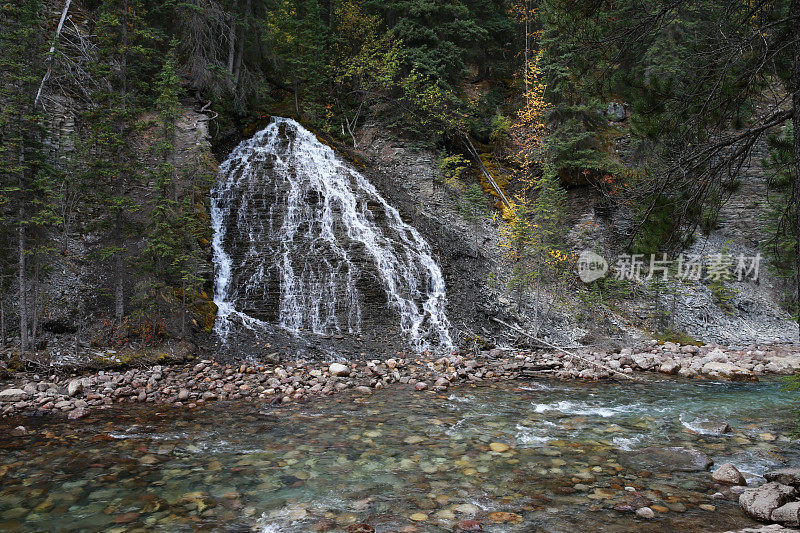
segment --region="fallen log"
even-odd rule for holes
[[[534,341],[539,343],[544,346],[557,350],[571,357],[582,361],[587,364],[604,370],[612,374],[615,374],[623,377],[626,379],[638,382],[644,382],[644,381],[635,377],[613,369],[605,365],[590,360],[572,352],[566,350],[541,339],[527,332],[520,327],[505,322],[495,317],[489,317],[494,321],[519,333],[526,336]]]

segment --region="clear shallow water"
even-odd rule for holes
[[[732,501],[715,500],[708,472],[650,472],[624,465],[619,454],[649,446],[684,446],[704,451],[718,463],[732,461],[752,480],[779,464],[800,464],[800,448],[785,437],[791,430],[793,397],[776,382],[718,384],[669,380],[644,384],[531,382],[455,388],[444,394],[418,393],[399,388],[380,391],[358,402],[356,395],[342,394],[301,405],[259,411],[255,405],[221,403],[192,411],[156,406],[127,406],[97,413],[74,423],[35,418],[0,422],[0,531],[253,531],[276,532],[342,531],[350,523],[367,522],[379,532],[395,532],[413,524],[421,531],[450,531],[459,519],[478,518],[489,532],[521,531],[718,531],[752,524]],[[734,432],[721,436],[699,434],[690,429],[703,420],[728,421]],[[638,521],[631,510],[646,503],[670,509],[651,522]],[[9,438],[7,431],[22,422],[32,434]],[[490,451],[493,441],[512,446],[507,452]],[[760,435],[768,431],[781,437],[767,442]],[[716,505],[714,512],[700,509],[700,504]]]

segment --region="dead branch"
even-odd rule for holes
[[[613,369],[605,365],[595,362],[543,340],[529,333],[517,326],[505,322],[495,317],[489,317],[494,321],[515,331],[529,338],[538,343],[561,352],[569,356],[580,360],[589,365],[599,368],[613,374],[620,375],[626,379],[639,382],[643,382],[644,381],[635,377]]]

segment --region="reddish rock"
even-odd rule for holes
[[[454,533],[468,532],[483,531],[481,523],[475,520],[467,519],[469,520],[463,520],[457,523],[454,529]]]

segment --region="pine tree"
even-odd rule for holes
[[[37,306],[31,308],[30,273],[30,258],[35,252],[37,259],[33,264],[39,265],[38,255],[45,251],[46,243],[44,228],[53,223],[53,185],[52,174],[46,163],[42,148],[41,109],[34,106],[38,86],[44,74],[43,57],[45,50],[42,27],[42,5],[36,0],[28,0],[4,5],[0,12],[3,30],[0,34],[0,69],[4,73],[0,85],[0,206],[4,233],[14,227],[17,258],[17,300],[21,351],[28,351],[30,327],[38,323]],[[34,304],[38,290],[34,279]]]

